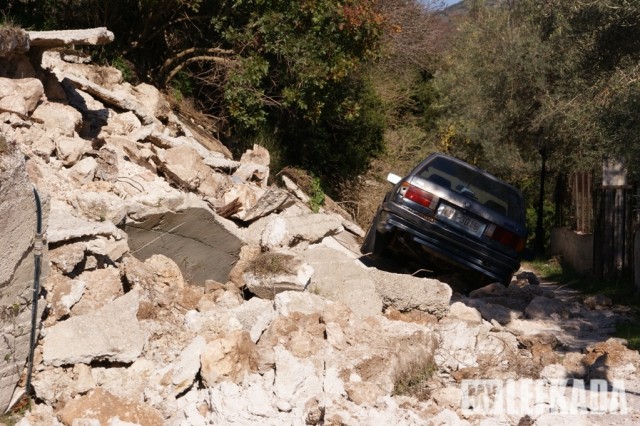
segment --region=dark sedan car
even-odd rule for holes
[[[477,272],[493,280],[507,284],[520,264],[520,255],[524,248],[526,239],[525,206],[522,194],[519,190],[484,171],[455,158],[442,154],[432,154],[403,178],[390,173],[388,180],[395,184],[380,206],[366,235],[361,250],[364,254],[380,255],[388,249],[394,249],[430,264],[451,266]]]

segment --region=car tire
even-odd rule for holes
[[[365,236],[362,244],[360,250],[362,254],[367,255],[371,254],[376,257],[382,256],[391,240],[391,234],[386,234],[380,233],[377,229],[377,225],[379,218],[379,211],[375,216]]]
[[[513,274],[509,274],[509,275],[503,277],[501,281],[500,282],[506,287],[508,287],[510,284],[512,280],[513,276]]]

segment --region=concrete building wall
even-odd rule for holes
[[[24,156],[0,134],[0,247],[2,251],[0,258],[0,414],[6,410],[22,373],[28,356],[31,324],[31,307],[34,270],[34,257],[32,251],[36,230],[37,219],[35,199],[33,189],[26,172]]]
[[[551,255],[561,255],[563,261],[578,272],[587,274],[593,272],[593,234],[580,234],[563,227],[553,229],[551,235]]]

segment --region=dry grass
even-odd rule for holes
[[[11,52],[18,46],[28,46],[28,35],[24,30],[16,26],[10,20],[2,19],[0,16],[0,52]]]
[[[349,211],[357,223],[364,228],[368,227],[378,207],[386,194],[391,188],[391,184],[386,181],[388,173],[394,173],[402,176],[406,174],[416,166],[419,162],[438,149],[427,141],[427,135],[419,128],[410,125],[399,129],[388,130],[385,136],[386,151],[380,156],[372,161],[367,172],[355,180],[344,185],[339,191],[342,206]]]
[[[4,136],[0,135],[0,154],[7,152],[9,149],[8,143],[7,142]]]
[[[253,260],[247,268],[246,271],[262,277],[273,275],[295,273],[291,267],[291,264],[294,259],[292,255],[277,253],[266,252],[259,255]]]
[[[427,384],[428,380],[432,378],[433,374],[437,371],[437,366],[431,359],[423,363],[413,363],[402,373],[396,379],[394,386],[394,395],[405,395],[412,396],[420,400],[427,400],[430,396],[430,390]]]

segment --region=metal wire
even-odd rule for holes
[[[37,222],[35,239],[34,244],[34,279],[32,299],[32,310],[30,342],[27,376],[26,387],[26,391],[27,395],[32,394],[31,378],[32,374],[38,324],[38,299],[40,291],[41,260],[43,247],[42,222],[42,211],[40,198],[36,188],[34,186],[33,191],[35,199],[37,216]]]

